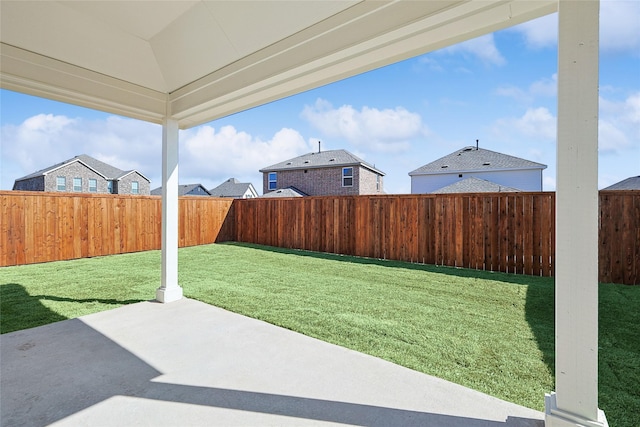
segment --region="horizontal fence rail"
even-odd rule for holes
[[[179,202],[179,243],[180,247],[227,241],[234,241],[339,254],[541,276],[553,276],[555,263],[555,194],[548,192],[524,193],[312,197],[285,199],[261,199],[235,200],[204,197],[180,197]],[[158,249],[161,244],[161,199],[153,196],[98,195],[0,191],[0,266],[16,265]],[[600,191],[599,281],[640,285],[640,191]]]
[[[137,196],[80,194],[75,195],[41,192],[0,191],[0,266],[18,265],[161,249],[161,198],[156,196]],[[180,246],[191,246],[233,239],[235,232],[232,212],[232,199],[181,197],[179,203]]]

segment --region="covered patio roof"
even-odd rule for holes
[[[311,1],[26,1],[3,0],[0,30],[2,87],[8,89],[161,124],[167,113],[178,122],[180,128],[187,128],[278,99],[545,15],[557,10],[557,1],[541,0],[533,1],[511,0],[474,1],[450,0],[428,1],[361,1],[357,0]]]
[[[183,298],[177,275],[178,219],[178,129],[185,129],[237,112],[552,13],[559,11],[558,110],[556,236],[556,393],[547,396],[547,426],[606,426],[605,416],[597,407],[597,213],[598,54],[599,0],[447,0],[225,1],[211,0],[181,1],[41,1],[1,0],[0,5],[0,87],[156,123],[163,124],[162,283],[156,297],[163,303]]]

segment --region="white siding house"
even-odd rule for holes
[[[542,191],[542,170],[546,168],[546,165],[480,148],[474,147],[466,147],[425,165],[409,173],[411,180],[411,194],[418,194],[431,193],[471,177],[491,182],[503,186],[522,191]]]

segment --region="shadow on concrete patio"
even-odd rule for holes
[[[362,377],[363,372],[384,378],[408,375],[419,383],[430,379],[425,375],[269,325],[190,300],[186,300],[167,307],[154,303],[136,304],[80,318],[7,334],[1,336],[1,426],[91,425],[315,425],[324,423],[377,426],[510,426],[515,427],[542,426],[542,420],[509,415],[500,417],[505,408],[495,412],[496,417],[478,418],[451,414],[451,409],[468,401],[453,383],[442,412],[405,409],[415,405],[415,394],[428,398],[431,389],[437,406],[442,393],[442,379],[433,387],[394,389],[399,384],[381,383]],[[214,316],[215,321],[203,319],[204,329],[194,326],[197,336],[181,329],[195,319],[192,314]],[[340,369],[332,370],[331,365],[342,366],[336,357],[350,359],[344,366],[353,372],[353,378],[345,378]],[[478,406],[505,403],[478,393]],[[136,350],[130,351],[111,338],[124,334],[123,341]],[[283,339],[292,341],[293,352],[282,348]],[[148,361],[162,360],[163,372]],[[179,323],[177,330],[169,331],[166,322]],[[349,398],[345,398],[344,388],[353,387]],[[377,403],[388,399],[389,404],[371,404],[371,395]],[[318,360],[327,360],[328,367],[317,366]],[[460,407],[460,414],[469,413],[469,408]],[[357,365],[372,363],[363,371]],[[331,389],[344,381],[349,385]],[[244,325],[239,331],[237,323],[238,318]],[[174,315],[179,312],[185,313],[184,319]],[[404,408],[395,406],[406,399]],[[326,384],[316,380],[326,376]],[[337,400],[323,398],[335,395]],[[380,390],[370,389],[375,384]]]

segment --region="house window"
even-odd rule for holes
[[[376,175],[376,191],[380,192],[380,175]]]
[[[73,191],[76,192],[81,192],[82,190],[82,178],[73,178]]]
[[[89,179],[89,192],[97,192],[97,180],[95,179]]]
[[[56,181],[57,183],[57,190],[60,191],[65,191],[66,189],[66,177],[62,176],[58,176]]]
[[[277,187],[277,174],[276,172],[272,172],[268,174],[268,189],[271,190],[275,190]]]
[[[349,187],[353,186],[353,168],[351,167],[347,167],[342,169],[342,186],[345,187]]]
[[[113,181],[109,180],[111,181],[108,181],[108,193],[113,194],[114,194]]]
[[[133,181],[132,183],[131,190],[132,194],[139,194],[139,185],[138,181]]]

